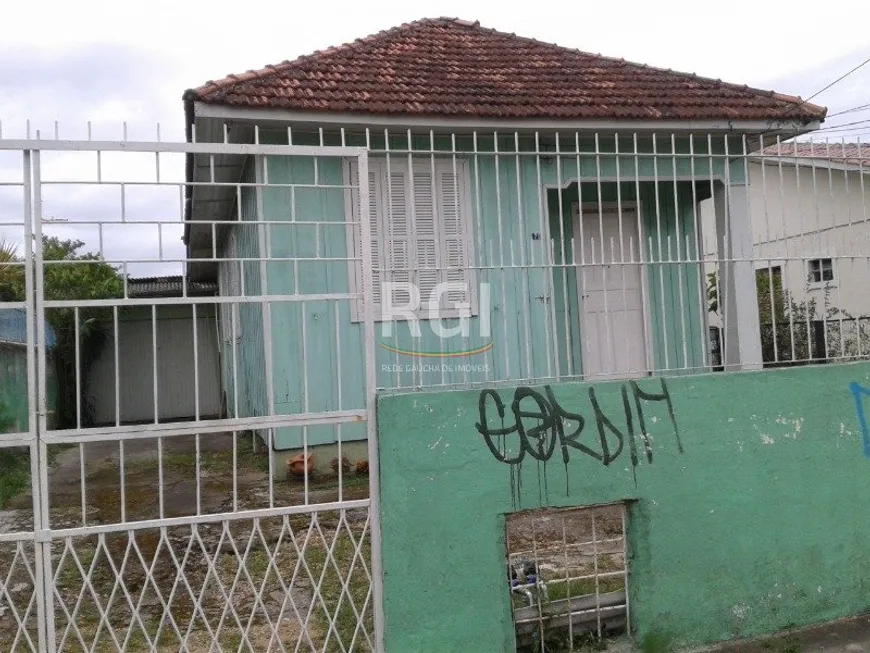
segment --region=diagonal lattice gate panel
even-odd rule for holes
[[[368,510],[359,508],[270,518],[64,538],[55,543],[55,603],[59,616],[56,623],[59,651],[146,650],[287,651],[372,649],[373,634]]]
[[[33,565],[34,556],[32,543],[19,541],[12,543],[0,543],[0,567],[3,571],[0,576],[0,626],[9,639],[9,651],[14,653],[38,650],[37,610],[35,589],[36,581]]]

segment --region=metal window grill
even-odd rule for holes
[[[574,379],[593,380],[663,374],[692,374],[718,369],[732,371],[867,358],[870,342],[847,323],[870,315],[870,300],[861,281],[870,273],[867,190],[870,147],[827,140],[796,143],[777,133],[748,134],[561,131],[452,131],[445,129],[311,129],[301,125],[275,137],[289,142],[365,146],[386,176],[413,177],[415,168],[450,172],[454,197],[439,195],[434,184],[399,185],[397,192],[382,179],[373,207],[385,225],[397,225],[394,233],[384,233],[374,260],[377,281],[427,288],[452,277],[470,280],[474,296],[465,311],[471,327],[447,338],[430,335],[428,325],[454,329],[461,310],[417,320],[413,295],[403,290],[395,295],[414,305],[378,342],[378,387],[385,391]],[[463,239],[452,260],[431,256],[417,215],[458,221]],[[413,365],[414,358],[468,355],[463,364]],[[808,262],[821,259],[833,261],[818,283],[808,283]],[[709,327],[721,329],[720,360],[712,359],[706,336]],[[823,359],[814,337],[814,322],[822,325],[828,358]]]
[[[532,510],[508,515],[506,525],[508,587],[514,621],[518,651],[578,651],[587,647],[591,639],[597,641],[626,632],[629,624],[628,572],[625,530],[626,522],[625,505],[617,504],[585,508]]]

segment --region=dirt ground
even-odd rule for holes
[[[619,571],[625,567],[622,509],[619,505],[592,508],[559,510],[547,509],[520,512],[509,516],[506,527],[508,555],[511,563],[537,560],[542,575],[547,578],[561,578]]]
[[[54,610],[58,651],[115,651],[126,641],[126,650],[178,651],[185,641],[196,651],[276,651],[285,648],[340,650],[354,640],[359,650],[368,650],[366,638],[356,623],[363,621],[370,635],[368,515],[364,509],[225,521],[197,526],[181,521],[167,527],[77,535],[53,540],[51,550],[55,589]],[[49,493],[51,528],[66,529],[148,520],[305,504],[306,485],[297,479],[270,480],[268,457],[254,454],[250,439],[220,434],[164,438],[161,452],[155,439],[127,441],[122,452],[117,441],[60,448],[50,452]],[[36,637],[35,560],[32,543],[0,542],[0,586],[9,588],[0,594],[0,641],[12,643],[2,651],[29,651]],[[32,498],[29,488],[11,500],[0,516],[0,534],[32,531]],[[310,504],[336,501],[340,494],[336,477],[310,477],[306,494]],[[341,496],[348,500],[368,497],[368,479],[350,473],[342,481]]]

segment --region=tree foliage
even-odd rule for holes
[[[782,276],[765,267],[756,272],[756,286],[763,362],[770,366],[800,364],[835,353],[832,331],[844,322],[854,321],[853,316],[831,304],[830,287],[826,286],[820,300],[806,292],[804,301],[796,301],[793,294],[783,287]],[[710,313],[719,314],[719,303],[720,295],[717,272],[709,272],[707,276],[707,291],[708,309]],[[864,351],[870,351],[865,344]]]
[[[16,298],[23,294],[23,261],[17,254],[17,246],[13,243],[0,238],[0,301],[16,301]]]
[[[90,371],[108,337],[106,323],[111,317],[111,309],[88,307],[77,308],[50,308],[46,310],[46,320],[55,331],[57,345],[53,356],[58,386],[57,422],[60,427],[76,426],[80,414],[83,426],[89,424],[92,418],[92,407],[88,399],[87,387]],[[43,237],[42,249],[43,259],[44,296],[46,300],[84,300],[117,298],[123,295],[123,279],[116,268],[104,262],[99,255],[83,251],[84,243],[78,240],[62,240],[56,237]],[[11,301],[25,301],[25,278],[24,265],[18,266],[1,266],[7,269],[0,277],[0,293]],[[0,260],[25,263],[13,246],[0,242]],[[80,374],[76,375],[76,345],[78,341]]]

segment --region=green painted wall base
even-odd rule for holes
[[[667,379],[674,420],[665,401],[635,401],[630,383],[613,382],[594,385],[595,400],[614,428],[603,427],[607,454],[616,458],[608,465],[566,443],[567,465],[558,436],[549,462],[537,461],[527,452],[520,466],[498,461],[475,426],[481,420],[478,391],[383,396],[378,406],[386,631],[389,652],[515,651],[505,568],[504,515],[518,509],[630,501],[628,529],[631,615],[635,639],[652,632],[666,635],[682,646],[763,634],[866,611],[870,605],[870,460],[863,453],[861,429],[849,383],[870,386],[870,363],[738,374],[715,374]],[[528,396],[519,401],[522,412],[535,414],[554,404],[586,420],[576,441],[604,455],[588,384],[559,384],[549,396],[539,388],[543,404]],[[498,389],[506,415],[500,420],[493,396],[486,397],[485,410],[489,430],[515,425],[513,388]],[[496,452],[519,456],[517,433],[492,437]],[[661,379],[641,379],[637,386],[646,393],[662,393]],[[648,462],[641,433],[641,411],[653,460]],[[635,437],[628,436],[623,386]],[[541,421],[526,416],[521,420],[527,432]],[[577,416],[564,425],[566,436],[577,428]]]

